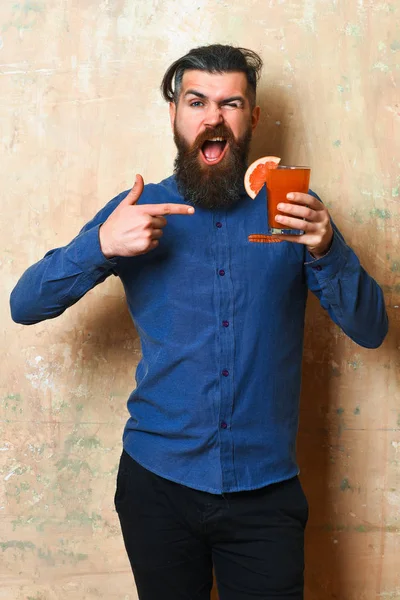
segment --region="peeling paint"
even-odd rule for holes
[[[370,215],[374,217],[376,217],[380,219],[386,220],[391,218],[391,212],[386,209],[382,209],[374,208],[374,209],[370,211]]]
[[[96,435],[90,436],[80,436],[76,434],[71,434],[66,440],[65,444],[67,448],[68,447],[75,446],[87,449],[93,449],[102,446],[100,439]]]
[[[282,152],[283,160],[312,163],[314,185],[349,245],[356,248],[361,261],[383,287],[391,322],[389,341],[376,351],[361,349],[343,335],[320,308],[309,305],[300,442],[302,472],[317,526],[309,530],[308,572],[318,576],[306,579],[306,596],[358,599],[378,596],[400,600],[398,577],[400,422],[396,321],[400,304],[399,206],[400,190],[398,149],[399,105],[399,7],[393,2],[357,0],[353,3],[274,0],[246,4],[237,0],[193,3],[114,1],[87,2],[16,0],[0,3],[0,145],[5,223],[0,260],[6,296],[24,269],[51,248],[65,243],[113,196],[128,187],[133,171],[142,171],[147,183],[170,175],[174,154],[167,107],[157,89],[167,65],[199,43],[226,41],[260,50],[265,66],[258,94],[265,121],[260,124],[257,152]],[[0,395],[1,425],[0,508],[2,520],[1,555],[5,577],[0,595],[17,600],[46,600],[68,597],[89,600],[134,600],[136,596],[113,501],[127,401],[141,347],[125,308],[121,283],[112,277],[57,319],[26,328],[11,323],[7,305],[4,312],[4,388]],[[318,547],[325,544],[329,560],[321,562]],[[166,151],[153,154],[164,138]]]
[[[12,541],[4,542],[0,542],[0,549],[4,552],[10,549],[15,549],[23,551],[30,550],[34,550],[36,545],[31,542],[30,542],[11,540]]]
[[[341,483],[340,486],[341,491],[343,492],[352,489],[347,478],[344,478]]]
[[[77,523],[81,525],[89,525],[95,528],[99,528],[101,527],[100,523],[102,519],[101,515],[94,513],[89,515],[85,512],[80,513],[76,511],[67,514],[65,520],[69,523],[73,522]]]
[[[361,28],[359,24],[350,24],[350,23],[346,25],[345,30],[345,34],[348,36],[357,37],[361,37],[362,33]]]
[[[64,458],[56,462],[56,467],[58,471],[68,470],[80,475],[81,471],[85,471],[90,474],[94,473],[93,472],[87,461],[84,460]]]
[[[390,268],[392,272],[399,272],[400,270],[400,260],[396,260],[394,261],[393,261]]]
[[[364,364],[359,355],[356,355],[353,359],[348,361],[348,365],[355,371],[358,371],[363,365]]]
[[[378,70],[382,72],[387,73],[390,69],[390,67],[384,63],[379,61],[380,62],[375,63],[372,68],[374,69],[372,70]]]

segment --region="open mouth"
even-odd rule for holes
[[[223,158],[227,152],[228,148],[227,140],[222,137],[214,137],[205,141],[201,148],[201,152],[200,153],[205,163],[209,165],[215,165],[219,163]]]

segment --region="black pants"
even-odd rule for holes
[[[124,451],[121,458],[117,481],[115,504],[120,521],[125,545],[132,568],[140,600],[209,600],[214,568],[220,600],[241,600],[262,599],[303,600],[304,532],[308,515],[308,506],[298,477],[254,491],[216,495],[195,490],[167,480],[150,472],[138,464]]]

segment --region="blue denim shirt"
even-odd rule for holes
[[[335,227],[332,246],[327,255],[315,261],[303,245],[286,242],[274,243],[249,243],[248,234],[267,232],[265,188],[253,201],[243,192],[239,203],[231,209],[213,211],[197,208],[194,216],[170,215],[159,246],[145,255],[107,260],[101,252],[98,233],[99,227],[128,192],[122,193],[107,204],[69,245],[48,252],[43,259],[26,271],[12,292],[11,305],[13,320],[29,324],[59,315],[89,290],[112,274],[120,276],[124,286],[130,311],[141,340],[142,358],[136,371],[136,386],[128,401],[129,418],[123,436],[124,449],[144,467],[163,477],[196,489],[217,493],[254,489],[295,476],[298,472],[295,450],[297,431],[305,309],[308,290],[312,291],[337,325],[355,342],[367,348],[379,347],[387,332],[387,318],[381,289],[362,267],[357,257]],[[138,203],[186,202],[178,193],[174,178],[170,177],[159,184],[147,184]]]

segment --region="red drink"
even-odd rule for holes
[[[288,193],[295,192],[308,193],[309,189],[310,171],[311,169],[307,167],[287,166],[279,166],[275,168],[266,169],[267,207],[268,214],[269,234],[285,234],[302,235],[304,231],[290,228],[275,221],[276,216],[283,213],[277,209],[277,205],[282,202],[287,203],[292,203],[286,197]]]

